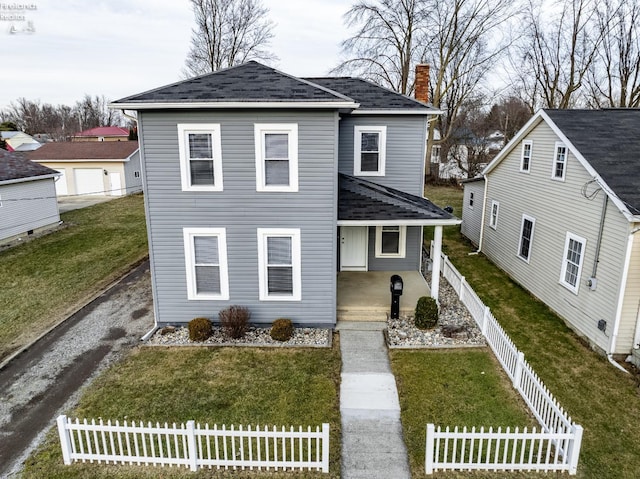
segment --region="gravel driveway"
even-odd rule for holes
[[[92,379],[140,341],[141,336],[153,327],[152,299],[148,261],[136,268],[112,288],[80,310],[59,327],[0,371],[0,477],[12,477],[18,474],[26,457],[40,442],[49,428],[54,425],[57,415],[70,409],[79,398],[81,389],[90,383]]]

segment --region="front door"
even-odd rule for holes
[[[122,196],[121,183],[121,178],[119,172],[111,172],[109,175],[111,188],[110,193],[111,196]]]
[[[367,255],[368,251],[367,247],[368,233],[368,226],[363,227],[341,226],[340,229],[340,271],[367,271]]]

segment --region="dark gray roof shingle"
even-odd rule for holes
[[[545,112],[621,200],[625,203],[632,214],[640,214],[640,109],[565,110],[554,110],[550,109]]]
[[[362,79],[350,77],[324,77],[322,78],[304,78],[307,80],[343,94],[353,99],[360,104],[359,110],[383,110],[408,109],[418,111],[424,110],[425,112],[434,111],[434,109],[416,100]]]
[[[26,159],[17,154],[8,152],[4,150],[0,150],[0,183],[14,180],[58,174],[55,170]]]
[[[118,100],[113,103],[146,102],[160,103],[229,102],[338,102],[351,101],[351,99],[322,87],[278,71],[254,61],[250,61],[243,64],[155,89]]]
[[[425,198],[420,197],[362,179],[339,173],[339,189],[338,220],[350,220],[355,221],[376,220],[380,221],[389,220],[456,220],[454,216],[446,212]]]

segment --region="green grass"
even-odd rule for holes
[[[118,277],[148,253],[145,217],[142,195],[134,195],[62,214],[61,217],[68,227],[0,253],[0,330],[0,360],[26,344],[53,325],[57,323],[84,301]]]
[[[569,329],[560,318],[541,302],[534,298],[482,255],[468,255],[474,249],[468,241],[461,236],[457,227],[447,227],[444,232],[444,250],[453,263],[486,304],[550,390],[575,421],[585,428],[577,478],[612,479],[639,477],[640,467],[640,400],[636,378],[632,375],[626,375],[607,362],[605,358],[589,349],[582,340]],[[427,195],[441,206],[462,191],[457,189],[427,187]]]
[[[314,473],[278,474],[271,472],[262,474],[233,471],[215,473],[208,469],[193,473],[184,468],[127,467],[110,465],[75,464],[63,466],[57,431],[51,431],[44,445],[26,462],[23,478],[120,478],[265,477],[338,478],[340,474],[340,423],[338,393],[340,374],[339,350],[335,344],[333,349],[179,348],[168,349],[148,348],[137,351],[99,377],[86,392],[70,417],[171,422],[183,422],[190,419],[209,424],[315,426],[329,421],[331,427],[330,474]]]

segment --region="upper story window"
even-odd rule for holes
[[[229,300],[226,240],[226,232],[224,228],[183,228],[188,300]]]
[[[469,200],[468,204],[471,209],[473,209],[474,203],[474,192],[470,192],[469,195]]]
[[[354,129],[355,136],[354,141],[354,176],[385,176],[386,146],[386,126],[355,126]]]
[[[301,260],[300,229],[272,229],[260,228],[257,230],[258,242],[259,277],[259,296],[261,301],[301,301]]]
[[[382,258],[387,257],[404,258],[406,253],[406,226],[376,226],[376,247],[375,251],[376,257]]]
[[[518,252],[518,256],[529,264],[530,259],[531,250],[533,239],[535,223],[535,218],[523,214],[522,220],[519,245]]]
[[[530,171],[532,152],[532,141],[528,140],[523,141],[522,147],[520,171],[523,172],[528,172]]]
[[[499,212],[499,202],[498,202],[494,200],[493,199],[491,207],[490,224],[489,224],[491,228],[496,229],[497,227],[498,218]]]
[[[298,124],[255,124],[256,185],[256,191],[293,192],[298,192]]]
[[[560,282],[571,291],[577,294],[579,287],[579,279],[580,279],[586,243],[585,239],[568,232],[566,236],[561,275]]]
[[[564,181],[566,172],[567,156],[567,148],[563,143],[557,142],[555,148],[555,153],[553,165],[552,179],[555,179]]]
[[[178,124],[179,149],[182,191],[222,191],[223,187],[220,124]]]

